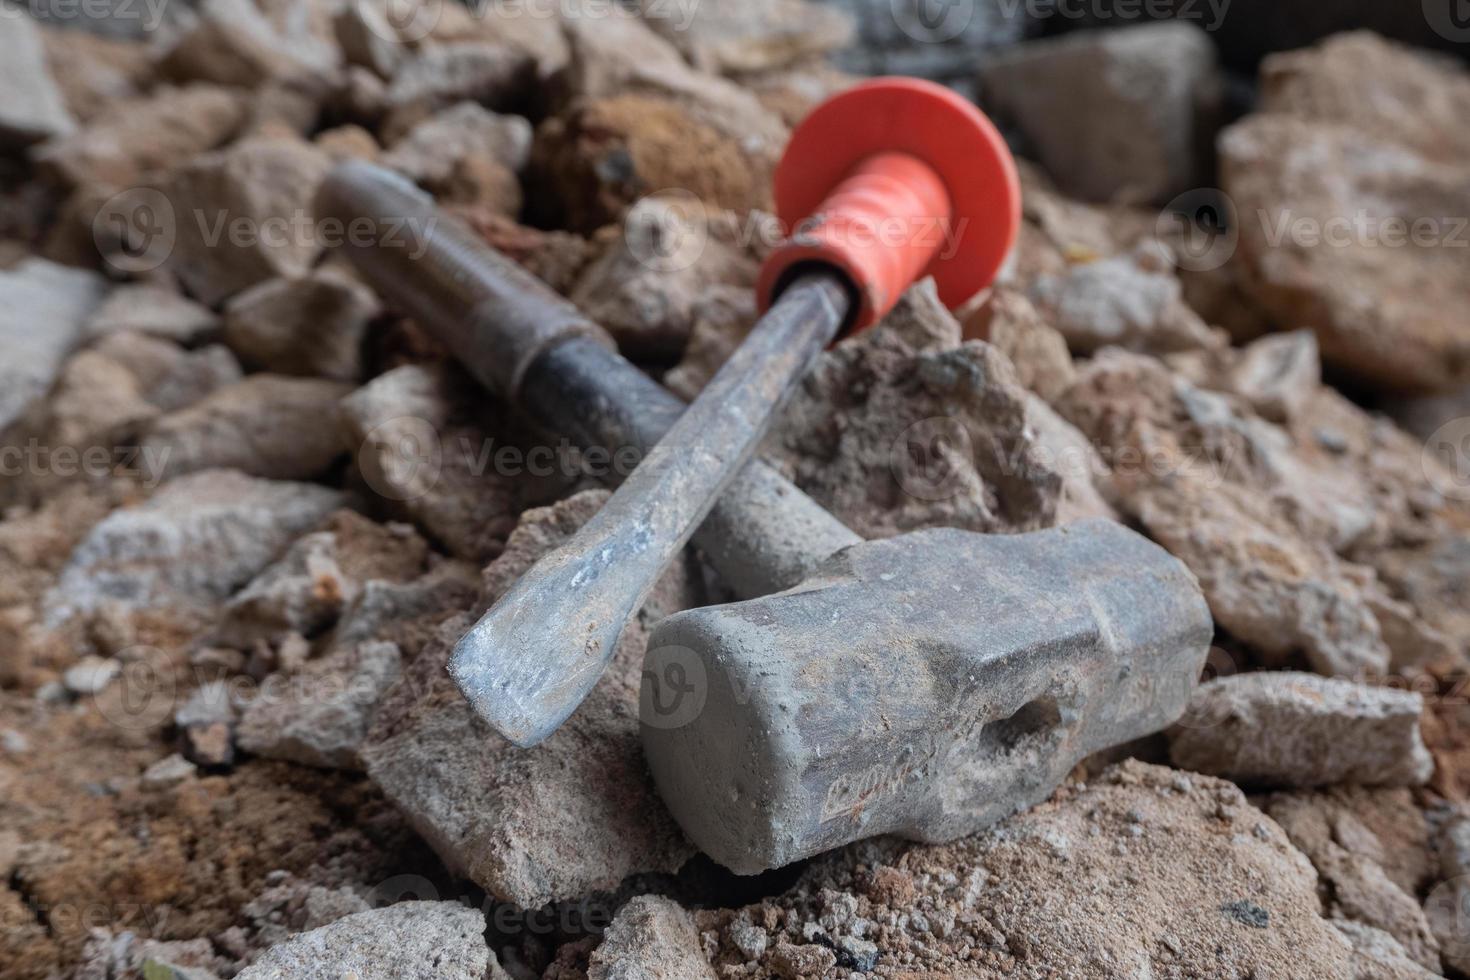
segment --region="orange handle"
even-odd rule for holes
[[[816,213],[804,220],[764,264],[758,287],[762,296],[776,296],[800,267],[818,263],[841,269],[858,294],[849,329],[863,329],[887,313],[909,285],[917,279],[938,254],[953,214],[944,181],[926,163],[906,153],[888,152],[868,157],[826,198]]]
[[[1012,248],[1020,227],[1020,190],[1014,162],[999,132],[976,107],[949,89],[918,79],[882,77],[856,86],[819,105],[796,129],[774,176],[776,210],[790,237],[767,258],[758,283],[758,299],[767,310],[800,267],[817,264],[842,271],[853,289],[855,303],[844,334],[864,329],[881,319],[915,280],[932,274],[943,302],[956,308],[991,283]]]

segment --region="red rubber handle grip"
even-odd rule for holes
[[[796,129],[774,176],[777,212],[789,236],[766,260],[757,287],[762,309],[769,308],[799,267],[817,264],[840,270],[854,289],[855,307],[843,334],[867,328],[884,316],[912,283],[928,274],[935,277],[941,299],[953,309],[990,284],[1015,242],[1021,219],[1019,182],[1013,159],[997,130],[974,105],[944,87],[914,78],[883,78],[858,85],[819,105]]]

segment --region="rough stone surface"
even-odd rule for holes
[[[629,211],[621,228],[601,237],[602,254],[585,269],[570,297],[592,320],[611,332],[629,358],[665,358],[681,354],[688,342],[698,314],[711,290],[724,286],[752,290],[759,267],[752,255],[727,238],[734,216],[708,213],[698,202],[679,196],[667,198],[652,197],[641,201]]]
[[[965,339],[983,340],[996,347],[1010,359],[1021,384],[1049,402],[1058,397],[1075,378],[1075,369],[1066,338],[1042,316],[1024,294],[1004,287],[996,287],[983,305],[966,318],[963,324]]]
[[[462,615],[448,620],[383,701],[362,753],[370,776],[400,808],[451,869],[474,880],[493,895],[527,908],[615,886],[631,873],[676,870],[693,852],[659,801],[644,764],[638,730],[640,663],[650,621],[694,602],[687,568],[679,564],[667,575],[642,613],[627,628],[607,672],[583,704],[555,734],[531,750],[517,749],[479,720],[445,672],[450,649],[474,618]],[[574,533],[605,501],[605,493],[587,491],[553,507],[528,512],[506,546],[505,553],[486,569],[482,607],[488,606],[540,557]]]
[[[381,159],[383,164],[402,173],[431,191],[447,190],[456,172],[471,157],[494,161],[513,175],[523,170],[529,158],[533,132],[531,125],[524,117],[496,114],[473,102],[462,102],[435,114],[415,126],[388,149]]]
[[[1223,133],[1220,144],[1223,183],[1241,217],[1239,248],[1251,294],[1284,326],[1308,325],[1317,332],[1325,361],[1368,385],[1383,389],[1425,392],[1451,389],[1470,379],[1470,333],[1451,312],[1465,303],[1470,275],[1470,250],[1456,216],[1470,213],[1460,127],[1427,123],[1422,108],[1409,117],[1400,108],[1413,92],[1430,90],[1428,117],[1455,118],[1455,106],[1470,105],[1470,74],[1363,36],[1347,36],[1267,68],[1265,109]],[[1420,135],[1409,138],[1404,131],[1409,118]]]
[[[343,611],[355,601],[367,580],[403,581],[416,576],[428,562],[427,544],[406,525],[380,525],[347,510],[334,515],[324,529],[301,537],[274,563],[229,600],[211,636],[215,643],[247,649],[258,640],[276,641],[291,631],[309,638],[334,624]]]
[[[523,95],[533,77],[534,63],[522,50],[507,44],[482,41],[446,42],[427,47],[406,63],[395,73],[385,93],[385,102],[391,115],[385,124],[385,136],[390,143],[416,123],[439,110],[464,101],[475,102],[493,109],[505,109]]]
[[[367,733],[379,701],[402,672],[402,655],[395,643],[367,642],[353,648],[339,649],[288,677],[275,676],[279,683],[267,683],[243,711],[236,735],[241,749],[258,755],[322,768],[362,770],[359,748]]]
[[[146,457],[160,460],[168,477],[208,469],[234,469],[255,476],[277,479],[309,479],[319,476],[345,454],[338,431],[330,423],[339,401],[352,390],[347,384],[312,378],[294,378],[258,373],[218,389],[187,408],[159,419],[144,436],[141,444]]]
[[[1252,785],[1287,787],[1306,787],[1345,783],[1390,786],[1423,785],[1434,769],[1420,733],[1419,718],[1424,702],[1418,694],[1295,672],[1265,672],[1220,678],[1201,686],[1192,701],[1186,719],[1170,733],[1170,758],[1180,767]]]
[[[105,281],[92,272],[70,269],[39,259],[28,259],[12,269],[0,270],[0,345],[6,352],[0,367],[0,432],[10,425],[51,385],[71,349],[81,340],[84,323],[106,296]]]
[[[833,6],[801,0],[752,0],[735,5],[694,5],[685,15],[659,0],[642,0],[643,22],[675,45],[697,69],[715,73],[737,73],[767,71],[844,47],[852,40],[855,28],[850,17]]]
[[[1071,471],[1064,466],[1065,446],[1044,444],[1038,431],[1028,424],[1029,400],[1006,357],[984,342],[961,343],[959,323],[940,305],[930,282],[911,289],[882,325],[826,353],[794,395],[764,445],[765,457],[791,474],[797,483],[850,527],[868,537],[888,536],[936,524],[989,532],[1014,532],[1052,526]]]
[[[283,374],[315,376],[342,381],[356,381],[362,372],[362,348],[369,323],[381,310],[376,296],[364,286],[345,277],[317,271],[301,278],[268,280],[234,296],[225,308],[223,339],[249,367]]]
[[[1299,654],[1321,674],[1351,676],[1388,667],[1391,653],[1375,611],[1386,598],[1370,570],[1343,560],[1328,544],[1344,549],[1401,518],[1402,501],[1361,476],[1356,450],[1345,444],[1335,453],[1320,442],[1329,427],[1317,408],[1289,431],[1265,422],[1219,394],[1198,388],[1153,359],[1107,350],[1088,364],[1058,403],[1058,410],[1098,447],[1110,469],[1113,500],[1199,577],[1217,623],[1275,665]],[[1331,424],[1366,427],[1361,418],[1333,403],[1325,408],[1342,418]],[[1365,450],[1362,466],[1383,467],[1382,449]],[[1411,481],[1415,472],[1397,468]]]
[[[113,333],[130,332],[172,340],[185,345],[197,344],[219,330],[220,318],[213,311],[167,288],[145,284],[133,284],[116,287],[87,321],[86,333],[89,338],[99,338]]]
[[[194,296],[212,307],[248,287],[276,276],[294,277],[306,273],[324,244],[314,230],[310,206],[317,185],[329,167],[329,160],[309,144],[292,139],[255,138],[237,143],[222,151],[199,156],[171,172],[158,188],[171,205],[176,217],[176,238],[165,264]]]
[[[0,110],[0,142],[12,146],[25,146],[70,132],[76,125],[47,63],[47,55],[41,28],[28,18],[10,12],[6,18],[6,29],[0,36],[0,90],[6,93],[4,105]]]
[[[235,134],[244,121],[245,105],[237,94],[213,85],[198,84],[178,88],[166,87],[119,104],[70,135],[39,147],[34,155],[37,164],[63,182],[76,187],[94,183],[123,188],[148,173],[182,164],[194,155],[218,147]]]
[[[322,85],[341,57],[328,37],[326,23],[314,23],[313,11],[305,4],[284,3],[261,7],[247,0],[204,0],[199,5],[199,18],[164,55],[159,68],[166,76],[207,81],[256,90],[286,83],[307,87]]]
[[[341,412],[358,469],[370,489],[455,555],[483,561],[497,555],[523,507],[554,498],[567,479],[559,472],[540,480],[527,474],[523,454],[520,468],[496,467],[496,454],[516,441],[497,437],[513,430],[506,413],[457,371],[410,365],[383,374],[342,401]]]
[[[704,955],[699,935],[689,914],[677,903],[669,899],[651,895],[635,897],[620,909],[591,957],[587,975],[590,980],[709,980],[714,980],[715,974]]]
[[[1076,265],[1060,275],[1042,277],[1032,286],[1031,297],[1042,316],[1062,333],[1072,351],[1088,355],[1105,346],[1116,346],[1147,353],[1162,354],[1175,351],[1222,346],[1224,340],[1216,335],[1184,301],[1180,281],[1153,250],[1142,249],[1134,253]]]
[[[814,946],[835,953],[844,972],[863,969],[884,977],[932,975],[992,978],[1052,975],[1096,979],[1137,976],[1306,976],[1352,980],[1360,976],[1351,946],[1320,913],[1315,870],[1275,823],[1248,803],[1236,787],[1222,781],[1129,761],[1082,785],[1063,787],[1053,800],[983,833],[940,847],[881,841],[853,847],[816,859],[793,888],[746,909],[696,912],[697,927],[714,939],[716,969],[747,969],[755,975],[776,975],[793,947]],[[767,933],[765,952],[754,963],[732,940],[729,926],[740,919]],[[854,952],[873,957],[860,967]],[[853,939],[873,943],[876,956]]]
[[[294,538],[320,522],[343,501],[341,493],[323,487],[258,479],[231,471],[207,471],[174,479],[144,504],[114,511],[89,532],[72,554],[45,603],[52,620],[93,609],[109,601],[136,606],[210,604],[220,602],[264,569]]]
[[[1433,874],[1429,868],[1407,867],[1400,863],[1428,853],[1427,828],[1421,812],[1403,795],[1390,791],[1341,790],[1319,794],[1279,794],[1268,799],[1263,808],[1286,832],[1294,845],[1311,859],[1320,877],[1327,915],[1377,929],[1392,936],[1406,954],[1425,969],[1440,972],[1440,950],[1415,896]]]
[[[587,233],[616,220],[624,208],[643,196],[663,190],[682,190],[712,206],[738,211],[768,207],[770,175],[789,134],[781,119],[740,86],[692,70],[673,47],[634,18],[614,16],[568,23],[568,36],[572,49],[567,86],[579,97],[567,111],[541,124],[533,151],[533,174],[541,174],[568,226]]]
[[[486,919],[479,910],[448,902],[407,902],[351,915],[326,926],[296,936],[271,949],[237,976],[239,980],[338,980],[347,975],[364,980],[484,980],[492,955],[482,939]]]
[[[1049,171],[1066,191],[1090,201],[1162,202],[1198,185],[1203,146],[1207,147],[1222,91],[1213,44],[1201,26],[1184,20],[1080,33],[1061,39],[1029,42],[981,66],[982,97],[1019,125]]]

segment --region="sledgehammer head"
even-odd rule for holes
[[[1183,714],[1208,651],[1213,623],[1194,577],[1182,564],[1145,538],[1113,522],[1093,521],[1030,534],[999,537],[941,528],[852,546],[831,557],[811,579],[789,591],[756,600],[683,612],[663,620],[651,637],[644,668],[641,710],[643,745],[661,795],[689,837],[712,858],[739,873],[757,873],[859,839],[888,832],[935,843],[968,834],[1046,798],[1077,762],[1088,754],[1162,729]]]

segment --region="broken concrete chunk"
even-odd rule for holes
[[[621,227],[598,237],[605,251],[586,268],[570,297],[592,320],[610,331],[628,357],[654,359],[679,355],[687,345],[697,311],[711,289],[724,286],[753,290],[759,266],[752,256],[736,244],[722,240],[716,229],[734,216],[708,213],[701,203],[685,195],[645,198],[629,211]]]
[[[520,116],[495,114],[472,102],[463,102],[425,119],[396,141],[380,160],[385,165],[401,172],[446,203],[486,207],[512,218],[520,214],[523,202],[518,173],[526,167],[532,139],[532,125]]]
[[[300,537],[280,559],[229,600],[211,637],[212,642],[247,650],[257,641],[275,642],[290,632],[311,638],[334,624],[343,611],[354,603],[367,579],[399,581],[417,576],[427,558],[427,544],[406,525],[380,525],[348,510],[335,514],[323,530]]]
[[[0,109],[0,143],[10,148],[21,147],[69,133],[76,126],[48,66],[41,28],[30,18],[15,11],[5,13],[5,30],[0,33],[0,90],[6,94]]]
[[[314,376],[340,381],[356,381],[362,373],[362,347],[369,323],[381,311],[376,295],[358,282],[327,272],[315,272],[299,278],[278,278],[267,280],[233,297],[225,308],[223,339],[249,367],[283,374]]]
[[[172,342],[129,331],[108,334],[95,342],[85,353],[94,353],[122,366],[135,379],[140,397],[162,412],[173,412],[187,407],[213,392],[243,379],[239,364],[229,350],[217,343],[186,351]]]
[[[1223,184],[1241,217],[1238,259],[1247,266],[1250,293],[1284,327],[1310,326],[1318,335],[1324,361],[1374,389],[1428,392],[1449,390],[1470,380],[1470,338],[1455,312],[1470,299],[1470,249],[1457,246],[1455,231],[1443,216],[1470,214],[1470,171],[1460,158],[1451,163],[1427,159],[1405,146],[1344,125],[1268,113],[1249,117],[1223,133],[1220,142]]]
[[[982,340],[996,347],[1010,359],[1021,384],[1050,403],[1074,380],[1075,369],[1066,338],[1041,316],[1024,294],[1004,287],[996,287],[983,305],[966,319],[963,325],[965,338]]]
[[[314,223],[310,207],[317,185],[331,164],[327,157],[309,144],[295,139],[253,139],[239,142],[222,151],[199,156],[171,172],[158,186],[175,216],[176,237],[164,263],[196,298],[212,307],[248,287],[275,276],[294,277],[305,275],[326,242]]]
[[[1213,41],[1199,25],[1181,20],[1110,30],[1085,31],[1054,40],[1028,42],[987,62],[981,69],[983,99],[1021,127],[1047,169],[1067,192],[1087,200],[1161,203],[1199,184],[1202,148],[1208,146],[1222,92]]]
[[[156,420],[142,438],[144,457],[160,461],[165,477],[211,469],[233,469],[255,476],[276,479],[311,479],[319,476],[345,454],[337,428],[322,421],[332,419],[340,400],[352,390],[349,385],[313,378],[292,378],[258,373],[218,389],[187,408]]]
[[[265,568],[296,537],[315,526],[342,503],[342,494],[324,487],[259,479],[220,469],[188,475],[169,482],[144,504],[115,510],[91,530],[74,551],[44,602],[49,620],[55,622],[113,601],[133,606],[154,605],[209,606],[223,600]]]
[[[637,703],[643,651],[650,622],[664,613],[699,602],[686,565],[679,562],[667,575],[642,613],[626,628],[614,659],[598,685],[561,729],[533,749],[519,750],[490,729],[475,714],[445,672],[450,648],[475,619],[471,614],[448,619],[380,706],[370,736],[361,749],[370,776],[452,870],[469,877],[498,898],[529,908],[615,886],[632,873],[676,870],[694,852],[658,799],[646,769],[640,745]],[[589,490],[551,507],[527,512],[499,558],[485,569],[485,608],[543,554],[568,539],[603,504],[606,492]]]
[[[336,650],[289,676],[278,674],[268,678],[253,701],[244,708],[237,731],[238,744],[243,750],[269,758],[285,760],[321,768],[359,770],[363,768],[358,752],[381,698],[402,672],[402,654],[394,643],[371,642]]]
[[[1331,122],[1349,126],[1372,137],[1412,148],[1426,158],[1460,164],[1470,157],[1470,135],[1460,123],[1470,112],[1470,76],[1455,61],[1439,59],[1423,50],[1394,43],[1368,30],[1334,34],[1313,47],[1271,54],[1261,65],[1261,111],[1291,115],[1305,122]]]
[[[116,333],[129,332],[171,340],[187,346],[196,344],[218,330],[220,318],[210,309],[169,289],[147,284],[129,284],[114,288],[86,323],[86,336],[90,340]]]
[[[84,324],[100,305],[107,292],[106,281],[94,273],[32,258],[0,273],[0,347],[6,352],[0,360],[0,432],[15,422],[54,381],[67,355],[82,340]]]
[[[207,81],[254,90],[282,81],[305,85],[322,85],[340,60],[340,53],[326,35],[325,25],[316,31],[311,8],[305,3],[274,4],[275,18],[250,0],[205,0],[198,5],[199,18],[164,55],[159,66],[161,73],[178,79]]]
[[[530,123],[521,116],[496,114],[473,102],[461,102],[424,120],[391,146],[380,161],[426,187],[447,183],[459,161],[470,156],[480,156],[495,160],[512,172],[520,172],[528,162],[533,132]]]
[[[484,980],[492,957],[484,940],[485,918],[480,911],[452,901],[426,902],[413,901],[350,915],[326,926],[297,935],[272,948],[239,974],[236,980],[339,980],[348,975],[364,980]]]
[[[834,513],[842,522],[867,537],[883,537],[937,524],[988,532],[1015,532],[1052,526],[1068,475],[1066,446],[1044,444],[1043,433],[1028,424],[1028,393],[1018,384],[1008,359],[992,346],[976,341],[960,344],[960,328],[926,281],[910,290],[882,325],[824,354],[792,398],[763,446],[766,458],[793,476],[796,483]]]
[[[1321,879],[1327,914],[1332,918],[1371,927],[1391,935],[1404,954],[1425,969],[1440,970],[1440,950],[1418,901],[1415,889],[1394,881],[1380,862],[1384,843],[1353,811],[1339,805],[1339,800],[1322,798],[1315,794],[1280,794],[1269,798],[1264,809],[1283,827],[1295,846],[1310,858]]]
[[[716,5],[696,4],[685,12],[660,0],[640,0],[643,22],[676,46],[698,70],[718,74],[768,71],[847,46],[853,39],[854,25],[850,16],[834,6],[802,0],[746,0],[740,4]]]
[[[700,937],[688,912],[675,901],[652,895],[642,895],[634,898],[621,908],[604,934],[601,944],[591,954],[588,972],[588,980],[630,980],[634,978],[679,978],[683,980],[714,980],[715,974],[704,955]]]
[[[1430,980],[1441,975],[1437,956],[1434,969],[1430,970],[1416,962],[1396,939],[1387,932],[1359,922],[1336,919],[1331,923],[1352,945],[1355,961],[1355,980]]]
[[[508,414],[457,370],[410,365],[384,373],[343,400],[340,410],[359,471],[370,490],[457,556],[484,562],[498,554],[520,511],[531,503],[552,499],[572,478],[553,462],[546,476],[539,463],[534,467],[515,439],[502,437],[515,426],[491,426],[498,420],[508,422]]]
[[[1171,759],[1181,767],[1256,786],[1307,787],[1346,783],[1383,786],[1423,785],[1433,773],[1433,764],[1420,734],[1419,717],[1424,704],[1420,695],[1298,672],[1264,672],[1221,678],[1203,685],[1193,699],[1186,720],[1169,733]]]
[[[383,131],[384,140],[391,144],[414,125],[443,108],[466,101],[501,110],[514,105],[528,90],[533,78],[534,61],[522,51],[510,45],[483,41],[439,43],[425,48],[400,67],[387,87],[384,102],[390,114]]]
[[[75,695],[96,695],[108,686],[117,676],[121,669],[121,664],[114,659],[89,656],[84,658],[65,672],[63,676],[63,683],[68,691]]]
[[[1302,415],[1322,384],[1319,353],[1315,335],[1309,329],[1262,337],[1244,347],[1195,352],[1169,358],[1169,363],[1203,387],[1229,392],[1245,400],[1258,415],[1272,422],[1287,424]]]
[[[194,776],[197,772],[197,767],[182,756],[176,753],[150,765],[142,774],[141,781],[144,787],[151,790],[165,790],[177,785]]]
[[[649,194],[677,188],[715,207],[740,212],[769,207],[770,175],[789,134],[784,123],[747,91],[730,82],[692,70],[674,48],[634,17],[614,16],[570,20],[566,28],[573,55],[567,74],[569,88],[579,96],[567,111],[544,122],[537,132],[532,173],[539,176],[556,200],[539,202],[544,209],[559,210],[563,226],[588,233],[617,220],[626,206]]]
[[[1183,300],[1181,284],[1170,268],[1160,265],[1156,250],[1142,250],[1134,253],[1077,265],[1060,275],[1038,278],[1030,294],[1043,318],[1061,332],[1074,352],[1088,355],[1105,346],[1118,346],[1137,351],[1158,354],[1198,348],[1217,348],[1225,345]]]
[[[1358,469],[1357,451],[1334,455],[1317,446],[1303,415],[1288,432],[1242,410],[1239,402],[1193,386],[1154,359],[1110,349],[1091,360],[1057,402],[1058,411],[1084,433],[1105,457],[1114,503],[1142,523],[1148,533],[1186,563],[1199,578],[1218,624],[1278,666],[1300,653],[1321,674],[1350,676],[1387,669],[1391,655],[1374,612],[1381,593],[1368,570],[1344,560],[1336,553],[1370,537],[1393,518],[1393,497],[1378,491],[1380,479],[1365,480]],[[1342,424],[1359,424],[1363,420],[1349,412]],[[1363,449],[1363,464],[1382,451]]]
[[[384,80],[390,80],[409,51],[389,14],[386,3],[364,1],[344,5],[334,13],[332,22],[335,39],[347,62],[369,70]]]
[[[97,184],[124,188],[148,173],[167,170],[226,142],[245,120],[245,104],[237,93],[213,85],[197,84],[180,88],[162,87],[147,95],[121,102],[70,136],[47,143],[32,154],[38,166],[60,183],[78,187]]]
[[[1249,803],[1237,788],[1223,781],[1129,761],[1079,785],[1064,786],[1050,801],[979,834],[938,847],[882,840],[815,858],[794,886],[747,909],[695,912],[698,929],[716,942],[712,958],[719,972],[748,963],[747,953],[735,947],[725,924],[740,917],[763,928],[769,939],[749,975],[774,975],[795,946],[873,956],[868,966],[839,966],[840,976],[864,968],[881,974],[890,964],[917,975],[1003,977],[1018,971],[1060,977],[1225,976],[1294,976],[1307,961],[1313,979],[1356,980],[1350,946],[1320,912],[1316,873],[1277,825]],[[870,952],[852,940],[865,940],[877,947]]]

